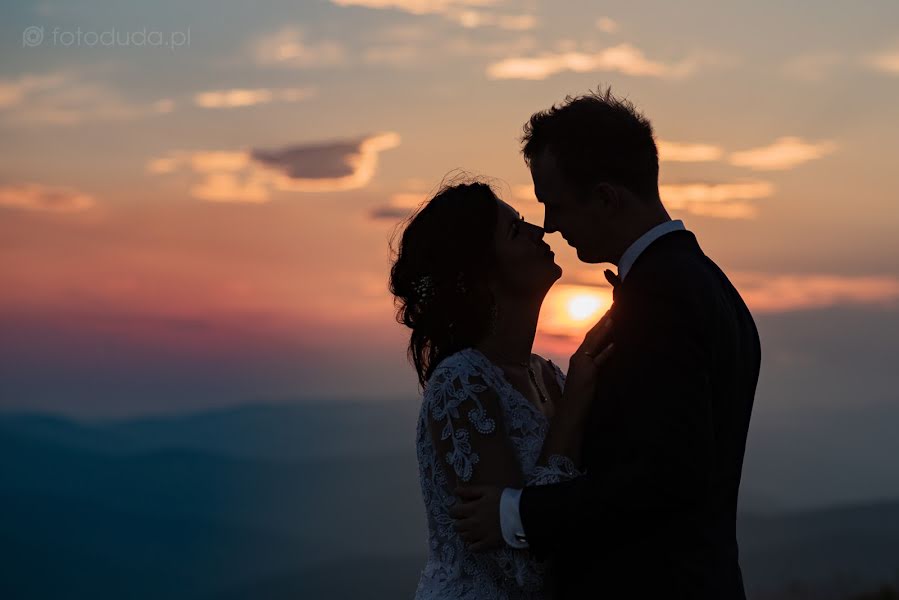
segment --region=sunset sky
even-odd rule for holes
[[[897,402],[899,331],[899,5],[895,2],[518,2],[511,0],[388,0],[108,2],[73,1],[4,3],[0,65],[0,408],[50,411],[80,416],[119,416],[191,410],[249,402],[357,398],[414,400],[418,388],[387,288],[390,235],[399,220],[456,170],[492,178],[498,193],[534,223],[543,224],[517,140],[530,113],[603,84],[633,101],[653,122],[661,156],[661,194],[673,217],[681,219],[739,288],[760,325],[764,360],[756,412],[758,423],[788,427],[816,415],[853,415],[852,435],[877,445],[887,434],[882,420]],[[611,300],[600,265],[582,265],[557,233],[546,237],[565,273],[545,302],[535,350],[567,366],[567,355]]]

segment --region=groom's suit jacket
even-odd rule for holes
[[[760,366],[760,340],[751,314],[725,274],[704,254],[692,232],[681,230],[662,235],[640,254],[624,281],[615,287],[612,307],[614,350],[604,367],[585,431],[582,461],[587,474],[567,482],[524,488],[519,502],[521,521],[532,553],[548,562],[548,583],[559,599],[603,598],[714,599],[745,599],[735,531],[737,501],[744,451]]]

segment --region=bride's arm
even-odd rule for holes
[[[460,484],[478,484],[521,485],[524,481],[520,464],[506,431],[500,399],[494,389],[489,386],[481,374],[470,366],[454,365],[452,369],[436,372],[425,394],[429,409],[427,425],[439,462],[443,465],[449,490]]]
[[[461,357],[450,357],[447,364],[439,366],[424,393],[427,412],[427,428],[436,453],[436,459],[443,467],[436,483],[445,489],[452,490],[462,485],[481,485],[522,487],[526,483],[516,450],[508,436],[501,400],[482,372]],[[496,549],[488,555],[510,579],[514,579],[520,588],[533,589],[540,587],[542,567],[528,552],[502,545],[500,540],[493,545]],[[465,541],[465,534],[457,532],[461,539]],[[444,482],[438,479],[445,475]]]

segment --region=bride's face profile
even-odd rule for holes
[[[525,221],[517,210],[501,200],[497,199],[498,204],[496,229],[494,238],[495,260],[495,284],[504,292],[514,294],[544,294],[562,274],[562,268],[554,262],[554,255],[547,244],[543,241],[544,231],[541,227]]]

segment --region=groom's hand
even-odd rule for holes
[[[474,486],[457,486],[453,492],[458,501],[449,509],[449,514],[455,521],[453,526],[463,540],[470,545],[470,549],[474,552],[479,552],[501,547],[504,543],[500,525],[499,509],[502,488],[496,486],[474,485]]]

